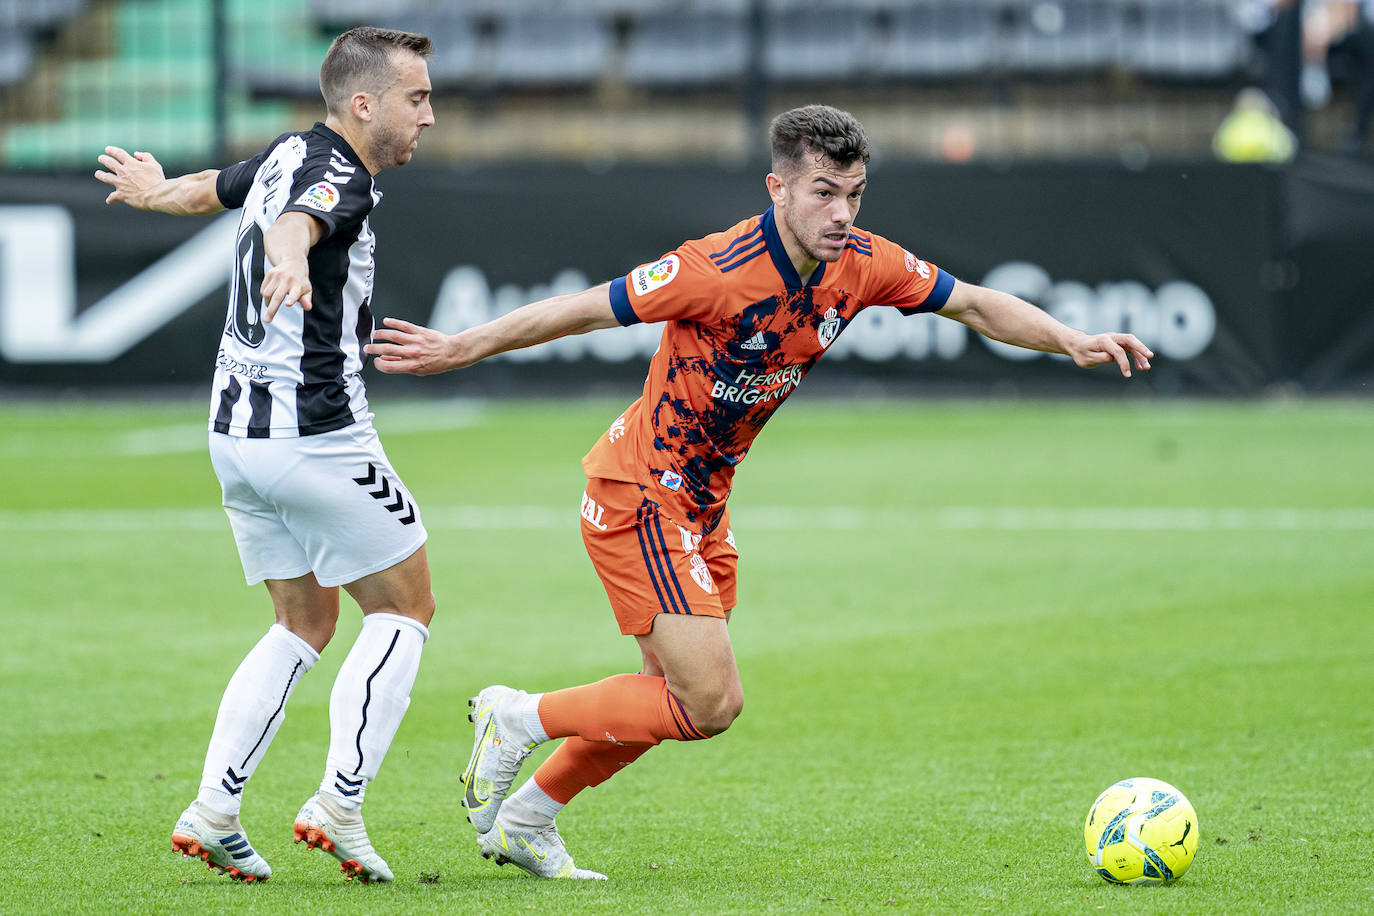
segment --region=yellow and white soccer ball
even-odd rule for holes
[[[1135,777],[1117,782],[1102,793],[1090,808],[1085,825],[1086,852],[1093,866],[1106,881],[1122,884],[1163,884],[1181,877],[1192,863],[1198,844],[1198,825],[1195,810],[1184,795],[1171,785],[1156,779]]]

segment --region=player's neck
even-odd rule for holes
[[[367,138],[365,132],[355,124],[347,124],[330,114],[326,119],[325,126],[332,130],[346,141],[370,174],[375,176],[380,169],[369,159]]]
[[[805,251],[787,225],[785,219],[777,219],[775,223],[779,237],[782,242],[789,259],[797,273],[802,285],[805,286],[820,263],[818,259],[812,257]]]

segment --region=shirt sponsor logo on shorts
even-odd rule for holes
[[[671,282],[678,274],[680,270],[680,262],[677,256],[672,253],[657,262],[637,268],[631,274],[634,289],[638,295],[644,295]]]
[[[683,482],[681,475],[670,469],[663,471],[660,477],[660,484],[668,490],[675,491],[679,490]]]
[[[336,207],[340,199],[340,193],[335,186],[327,182],[318,182],[305,191],[297,200],[295,204],[309,207],[321,212],[330,212]]]

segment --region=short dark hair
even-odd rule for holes
[[[870,157],[868,142],[862,125],[848,112],[824,105],[810,105],[783,112],[773,119],[769,134],[773,168],[775,172],[782,166],[800,164],[806,154],[819,155],[842,167],[847,167],[860,160],[866,165]]]
[[[397,30],[363,26],[346,31],[334,39],[321,65],[320,84],[327,110],[332,114],[342,114],[354,92],[363,89],[379,94],[385,88],[393,70],[392,55],[397,51],[409,52],[427,59],[434,53],[431,40],[423,35]]]

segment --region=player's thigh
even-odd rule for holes
[[[212,464],[222,489],[222,504],[229,520],[247,583],[253,585],[266,580],[290,580],[306,575],[311,569],[310,559],[280,515],[276,506],[259,491],[254,479],[257,470],[255,456],[260,450],[241,438],[210,432],[209,448]]]
[[[399,563],[344,586],[364,614],[383,612],[399,614],[417,620],[428,627],[433,616],[435,604],[431,586],[431,574],[424,545]]]
[[[726,621],[718,617],[660,615],[655,621],[651,632],[636,637],[646,655],[651,655],[669,681],[685,688],[697,687],[713,692],[738,681],[738,672]]]
[[[266,493],[309,558],[321,586],[347,585],[400,564],[419,552],[427,537],[417,505],[388,460],[370,424],[356,424],[339,431],[289,440],[290,459],[281,459],[279,476],[265,484]],[[427,593],[428,581],[421,586]]]
[[[675,524],[659,516],[654,505],[645,501],[637,484],[591,479],[583,495],[581,533],[590,559],[602,582],[622,633],[639,636],[651,632],[658,615],[724,617],[724,609],[707,564],[689,535],[682,534]]]

